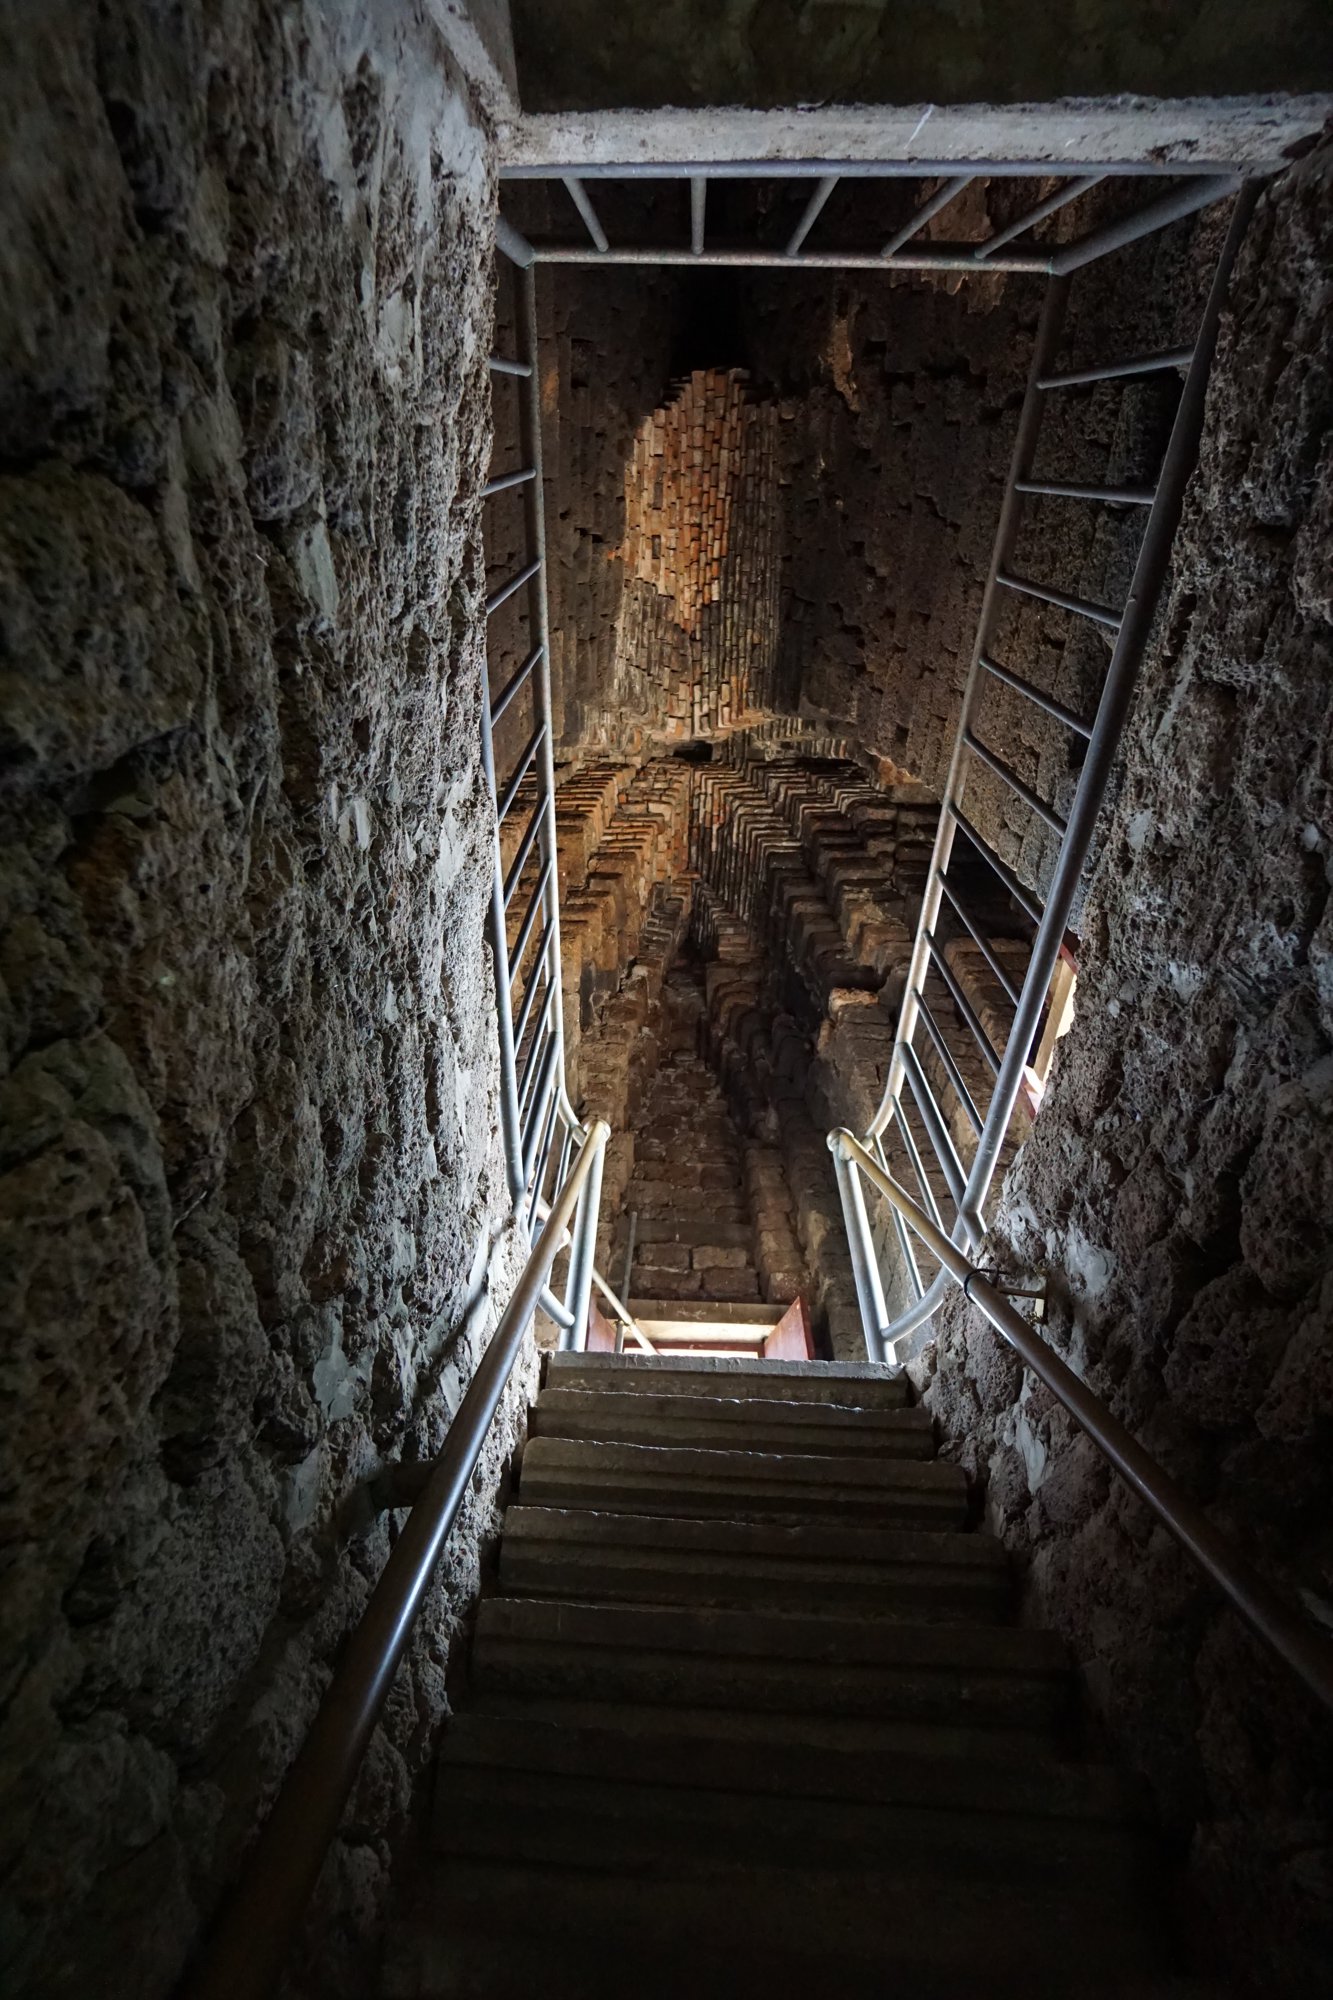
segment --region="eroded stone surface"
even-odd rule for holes
[[[1125,780],[1089,905],[1075,1019],[1033,1135],[1010,1176],[995,1220],[995,1257],[1059,1273],[1052,1337],[1157,1456],[1324,1625],[1333,1623],[1330,1553],[1330,1204],[1333,1029],[1328,979],[1330,796],[1330,405],[1333,163],[1325,149],[1260,204],[1233,288],[1210,392],[1201,460],[1177,546],[1174,586],[1148,659],[1127,743]],[[995,1522],[1030,1555],[1030,1601],[1067,1633],[1118,1739],[1138,1760],[1191,1852],[1191,1878],[1209,1935],[1268,1992],[1304,1992],[1323,1977],[1333,1932],[1328,1876],[1333,1736],[1297,1682],[1262,1650],[1039,1388],[997,1363],[995,1336],[955,1304],[925,1375],[928,1399],[964,1460],[986,1473]]]
[[[486,1330],[456,1336],[504,1202],[494,1135],[494,1029],[480,921],[490,865],[477,748],[481,574],[476,496],[487,452],[491,172],[483,137],[415,8],[136,5],[108,15],[58,2],[23,14],[23,44],[0,57],[11,161],[1,236],[0,797],[6,827],[0,926],[0,1288],[5,1326],[4,1984],[38,1994],[165,1992],[309,1719],[334,1652],[383,1564],[391,1532],[363,1495],[380,1462],[436,1449]],[[497,1430],[321,1890],[315,1932],[365,1934],[443,1692],[447,1647],[475,1584],[477,1544],[515,1427],[512,1410]]]

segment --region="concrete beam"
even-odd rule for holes
[[[427,12],[452,58],[475,93],[483,111],[494,123],[521,121],[518,99],[516,66],[508,0],[427,0]]]
[[[1274,171],[1317,134],[1333,112],[1333,93],[1220,99],[1074,98],[1029,105],[788,108],[768,111],[737,109],[618,111],[521,116],[498,122],[501,170],[509,178],[575,169],[586,175],[620,168],[631,174],[711,165],[734,173],[739,164],[789,172],[798,162],[810,173],[864,171],[871,165],[895,162],[899,171],[926,174],[976,164],[993,170],[1028,162],[1037,170],[1080,172],[1098,164],[1145,172],[1215,171],[1223,165]]]

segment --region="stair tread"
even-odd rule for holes
[[[652,1780],[457,1764],[446,1766],[437,1789],[434,1844],[440,1854],[540,1862],[553,1853],[576,1854],[618,1873],[630,1867],[670,1868],[676,1876],[706,1875],[742,1856],[768,1853],[819,1854],[821,1867],[862,1866],[867,1853],[886,1856],[885,1872],[905,1888],[946,1866],[960,1892],[978,1882],[1016,1884],[1038,1869],[1049,1890],[1071,1886],[1081,1891],[1085,1876],[1095,1875],[1099,1892],[1130,1896],[1141,1886],[1147,1850],[1142,1827],[1124,1820],[995,1814],[873,1799],[815,1797],[667,1784]]]
[[[656,1322],[671,1325],[687,1326],[697,1322],[713,1322],[739,1328],[771,1328],[784,1316],[790,1302],[775,1304],[754,1300],[731,1300],[688,1297],[680,1299],[656,1298],[632,1299],[626,1302],[631,1316],[647,1329],[649,1323]]]
[[[538,1506],[520,1500],[512,1503],[505,1516],[505,1536],[562,1543],[571,1539],[597,1546],[627,1546],[646,1551],[718,1553],[824,1562],[843,1567],[926,1563],[1008,1578],[1009,1559],[1002,1543],[984,1531],[968,1532],[939,1529],[897,1529],[826,1523],[757,1523],[703,1518],[622,1514],[615,1511]]]
[[[592,1914],[581,1934],[532,1935],[497,1930],[481,1913],[504,1910],[507,1894],[521,1894],[527,1883],[517,1871],[497,1882],[475,1867],[468,1876],[469,1891],[450,1911],[459,1920],[443,1929],[435,1891],[415,1922],[397,1928],[379,2000],[529,2000],[538,1991],[548,2000],[654,2000],[679,2000],[682,1992],[707,2000],[772,2000],[773,1994],[836,1992],[840,2000],[886,2000],[899,1967],[874,1956],[852,1957],[829,1937],[772,1948],[761,1932],[746,1936],[740,1945],[722,1935],[709,1940],[706,1956],[680,1937],[655,1937],[649,1956],[631,1939],[607,1939]],[[1054,1964],[987,1964],[985,1989],[991,2000],[1068,2000],[1075,1990],[1079,2000],[1230,2000],[1220,1989],[1161,1978],[1141,1965],[1101,1968],[1094,1953],[1083,1950],[1077,1974],[1057,1957]],[[943,1964],[910,1963],[902,1969],[914,2000],[957,2000],[967,1970],[947,1956]]]
[[[1141,1825],[1145,1817],[1142,1790],[1106,1766],[1029,1758],[1023,1766],[947,1755],[938,1750],[811,1744],[802,1733],[802,1718],[771,1718],[768,1733],[724,1734],[715,1712],[701,1712],[687,1729],[677,1711],[645,1711],[608,1705],[585,1715],[467,1710],[450,1719],[442,1746],[441,1767],[474,1766],[673,1786],[687,1792],[719,1790],[761,1796],[869,1800],[984,1818],[1062,1819],[1068,1817]]]
[[[502,1639],[607,1648],[717,1654],[767,1661],[816,1661],[846,1665],[887,1663],[969,1670],[985,1678],[1019,1675],[1066,1676],[1069,1670],[1067,1649],[1055,1633],[1025,1627],[995,1628],[897,1624],[859,1617],[745,1611],[726,1608],[581,1603],[495,1596],[482,1601],[476,1629],[479,1645]]]
[[[579,1388],[546,1388],[531,1412],[530,1434],[615,1442],[731,1448],[780,1454],[790,1447],[804,1454],[883,1452],[919,1458],[934,1456],[934,1422],[923,1409],[866,1410],[826,1404],[683,1395],[625,1395]]]
[[[786,1400],[776,1395],[753,1398],[737,1393],[648,1392],[628,1394],[617,1390],[579,1386],[546,1387],[532,1406],[538,1414],[562,1411],[637,1417],[644,1421],[660,1418],[729,1424],[757,1423],[790,1425],[797,1448],[801,1431],[826,1428],[841,1431],[851,1437],[863,1432],[873,1436],[902,1431],[933,1432],[933,1420],[927,1411],[918,1407],[867,1408],[854,1404]]]
[[[940,1522],[961,1528],[966,1514],[966,1485],[959,1468],[937,1460],[859,1458],[851,1463],[837,1458],[597,1443],[536,1436],[525,1445],[520,1472],[521,1498],[530,1502],[603,1507],[654,1514],[802,1520],[829,1517],[875,1523]]]
[[[779,1755],[794,1741],[814,1751],[874,1760],[924,1760],[1008,1775],[1016,1771],[1087,1768],[1091,1760],[1069,1756],[1067,1738],[1052,1739],[1020,1723],[977,1722],[964,1710],[948,1718],[915,1716],[884,1709],[855,1713],[800,1706],[730,1707],[616,1694],[604,1687],[587,1697],[567,1687],[550,1692],[479,1685],[470,1696],[467,1712],[501,1718],[544,1718],[565,1726],[610,1727],[631,1736],[669,1729],[688,1743],[759,1745]]]
[[[643,1355],[558,1352],[547,1356],[546,1381],[549,1386],[607,1387],[624,1394],[727,1393],[752,1401],[771,1396],[786,1402],[836,1400],[841,1406],[878,1409],[905,1405],[908,1393],[905,1380],[869,1363],[800,1362],[705,1355]]]
[[[627,1470],[662,1479],[695,1477],[722,1483],[748,1483],[795,1488],[805,1486],[909,1488],[960,1496],[966,1488],[962,1469],[945,1460],[857,1460],[850,1464],[824,1455],[757,1451],[739,1448],[705,1449],[683,1446],[657,1446],[641,1443],[592,1442],[540,1436],[530,1439],[522,1456],[525,1481],[534,1465],[545,1469],[565,1466],[613,1472]]]
[[[750,1970],[767,1956],[818,1973],[836,1971],[840,1992],[844,1965],[872,1976],[883,1994],[886,1973],[939,2000],[956,1999],[958,1977],[984,1965],[988,1992],[998,1977],[1021,1978],[1009,1991],[1031,1993],[1034,1978],[1052,1974],[1077,1983],[1044,1987],[1050,1995],[1087,1991],[1080,1974],[1090,1960],[1100,1973],[1148,1971],[1159,1950],[1155,1910],[1137,1908],[1090,1872],[1081,1890],[1053,1895],[1038,1874],[1026,1883],[955,1884],[945,1871],[908,1877],[899,1895],[891,1862],[870,1862],[859,1869],[827,1869],[801,1854],[788,1866],[746,1854],[705,1874],[599,1869],[551,1861],[522,1865],[452,1859],[431,1891],[432,1927],[447,1937],[451,1931],[540,1937],[551,1962],[589,1951],[599,1963],[619,1958],[628,1973],[672,1953],[714,1977],[734,1965],[751,1993]],[[731,1977],[710,1990],[736,1990]]]

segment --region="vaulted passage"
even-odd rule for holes
[[[1258,20],[1097,6],[1053,40],[1003,4],[945,21],[881,7],[492,4],[52,4],[0,32],[0,1395],[1,1985],[32,2000],[715,1993],[1305,1996],[1333,1960],[1333,1426],[1332,432],[1333,48],[1322,12],[1280,0]]]

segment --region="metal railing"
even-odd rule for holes
[[[525,544],[518,568],[486,597],[486,620],[521,594],[526,610],[526,638],[521,662],[494,698],[485,674],[481,693],[483,767],[496,814],[489,930],[495,983],[500,1063],[500,1114],[509,1190],[519,1224],[527,1234],[548,1199],[548,1186],[560,1188],[588,1137],[570,1099],[566,1083],[543,470],[535,288],[531,269],[515,265],[516,355],[491,357],[491,371],[517,381],[521,465],[486,482],[482,499],[521,489]],[[540,1303],[557,1324],[561,1347],[583,1347],[586,1337],[600,1203],[601,1154],[590,1170],[575,1223],[563,1299],[546,1287]],[[495,727],[526,690],[531,699],[533,728],[503,784],[497,781]],[[507,871],[503,859],[502,830],[520,803],[527,816]]]
[[[886,1303],[882,1258],[888,1239],[883,1213],[872,1227],[859,1172],[862,1157],[887,1174],[886,1135],[900,1143],[933,1230],[945,1228],[932,1170],[954,1211],[946,1234],[955,1246],[975,1251],[986,1232],[985,1204],[1006,1141],[1082,877],[1163,584],[1185,489],[1197,457],[1206,386],[1228,281],[1258,191],[1248,182],[1239,191],[1193,346],[1060,372],[1055,365],[1075,260],[1053,260],[1008,475],[885,1090],[858,1152],[833,1151],[866,1347],[873,1362],[900,1361],[942,1302],[950,1279],[945,1263],[927,1285],[898,1206],[889,1204],[887,1221],[898,1246],[897,1272],[911,1303],[892,1317]],[[1132,378],[1184,367],[1184,381],[1158,478],[1153,489],[1057,485],[1034,478],[1033,465],[1045,400],[1050,394],[1083,382]],[[1104,607],[1014,572],[1011,566],[1024,500],[1031,493],[1149,509],[1128,595],[1121,608]],[[1096,715],[1086,721],[993,657],[997,612],[1007,593],[1052,603],[1114,637]],[[995,678],[1084,741],[1083,766],[1067,817],[1039,797],[977,734],[983,689]],[[1056,851],[1043,903],[999,856],[963,810],[968,776],[981,764],[1055,837]],[[966,851],[1032,930],[1022,986],[1016,986],[951,865],[959,831]],[[1012,1018],[997,1048],[949,962],[948,943],[964,939],[979,950],[1004,993]],[[973,1094],[924,995],[933,968],[992,1081],[984,1112]],[[966,1166],[926,1070],[932,1060],[976,1141]],[[1094,233],[1102,255],[1128,241],[1123,225]],[[1162,220],[1174,220],[1184,210],[1168,201],[1154,205]],[[1213,198],[1235,186],[1214,184]],[[956,935],[946,940],[942,916]]]
[[[1011,1346],[1024,1364],[1050,1391],[1130,1487],[1140,1496],[1190,1557],[1221,1590],[1249,1625],[1329,1709],[1333,1709],[1333,1641],[1283,1600],[1089,1388],[995,1286],[850,1132],[840,1128],[828,1136],[836,1160],[870,1183],[937,1258],[946,1281],[957,1285]]]
[[[1241,186],[1240,173],[1218,161],[1155,163],[1102,162],[1065,172],[1048,161],[977,162],[960,171],[958,162],[919,160],[814,161],[766,160],[666,164],[642,160],[580,166],[510,165],[501,170],[504,181],[562,183],[586,231],[586,241],[531,240],[502,216],[497,241],[516,264],[682,266],[828,270],[989,271],[1064,275],[1200,209]],[[858,247],[812,248],[809,243],[841,181],[942,181],[886,240]],[[815,183],[798,219],[771,241],[709,241],[708,196],[710,183],[744,182]],[[612,241],[594,203],[589,181],[676,182],[688,189],[688,229],[677,238],[652,243]],[[1010,246],[1055,213],[1109,178],[1175,178],[1180,184],[1129,214],[1058,247],[1017,249]],[[1058,181],[1009,222],[978,243],[921,243],[919,234],[977,179]]]
[[[423,1472],[423,1484],[361,1618],[346,1644],[330,1685],[193,1978],[185,1986],[189,2000],[260,2000],[272,1990],[299,1925],[448,1536],[457,1520],[485,1440],[558,1253],[599,1169],[610,1127],[598,1120],[590,1126],[454,1417],[441,1455]]]

